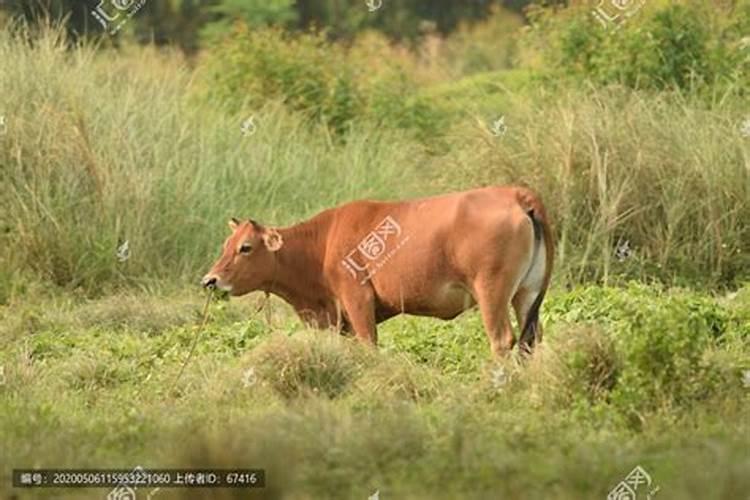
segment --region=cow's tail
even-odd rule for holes
[[[519,188],[518,199],[522,207],[532,222],[534,237],[534,245],[532,261],[528,271],[520,284],[530,296],[534,296],[533,301],[527,310],[523,323],[518,347],[523,351],[529,353],[537,342],[542,341],[542,331],[539,321],[540,308],[550,283],[554,254],[554,248],[552,232],[546,213],[545,208],[538,196],[529,190]]]

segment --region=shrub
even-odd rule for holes
[[[223,0],[207,8],[214,19],[203,26],[200,31],[200,35],[206,40],[216,39],[231,29],[232,19],[242,19],[250,26],[254,27],[268,25],[290,25],[298,21],[298,16],[293,4],[293,0]]]
[[[517,32],[522,28],[522,20],[518,15],[500,7],[494,5],[487,19],[475,24],[461,23],[456,31],[446,38],[443,46],[441,61],[453,75],[464,75],[487,71],[506,69],[513,67],[515,63],[518,39]]]
[[[296,35],[289,34],[277,28],[250,30],[245,24],[237,23],[231,35],[216,45],[205,58],[203,67],[206,77],[207,95],[217,100],[257,109],[276,99],[313,121],[325,124],[334,134],[343,135],[355,120],[371,122],[374,126],[413,129],[426,138],[437,130],[441,116],[427,101],[418,98],[416,94],[416,82],[408,71],[405,53],[391,48],[382,36],[365,32],[348,50],[341,44],[327,42],[325,33],[313,31]]]
[[[356,379],[363,367],[370,353],[366,352],[366,348],[345,339],[341,339],[329,332],[312,332],[307,335],[299,335],[292,338],[277,336],[263,343],[252,352],[248,360],[249,364],[254,367],[261,380],[269,384],[281,395],[287,399],[314,393],[333,398],[340,396],[348,389],[351,382]],[[316,336],[325,336],[325,338],[316,338]]]
[[[343,132],[353,117],[358,115],[361,102],[355,84],[353,69],[347,65],[341,47],[326,42],[324,33],[309,32],[298,36],[289,35],[280,28],[271,28],[252,30],[244,23],[237,22],[230,35],[216,45],[208,57],[209,94],[219,99],[241,103],[253,109],[258,109],[269,100],[281,100],[293,110],[302,112],[312,119],[322,121],[338,133]]]
[[[373,401],[413,401],[417,403],[422,403],[431,401],[440,393],[441,376],[427,367],[419,366],[409,361],[405,355],[383,355],[376,364],[363,371],[355,383],[355,388],[363,404],[369,404]]]
[[[633,426],[642,424],[643,415],[655,411],[679,407],[688,408],[699,400],[710,398],[729,387],[739,388],[737,371],[741,363],[741,355],[731,358],[732,349],[724,350],[725,356],[716,356],[717,346],[724,342],[744,342],[735,337],[745,327],[736,318],[747,313],[731,312],[713,299],[693,293],[663,290],[658,287],[632,284],[626,289],[588,288],[569,294],[560,302],[553,300],[547,305],[552,318],[561,317],[572,323],[597,321],[604,331],[586,337],[571,348],[561,347],[572,341],[554,338],[554,348],[560,348],[564,367],[572,376],[563,378],[562,386],[593,401],[605,401],[631,420]],[[565,331],[565,336],[579,334]]]
[[[591,16],[591,6],[556,9],[535,7],[530,12],[532,23],[529,41],[535,48],[526,55],[530,60],[534,51],[541,53],[540,62],[553,69],[551,75],[554,79],[572,77],[587,79],[600,84],[620,83],[631,87],[657,89],[673,88],[689,90],[713,88],[714,83],[738,92],[746,92],[750,79],[747,57],[742,54],[741,33],[736,27],[747,25],[749,12],[747,4],[734,7],[719,7],[719,12],[697,1],[685,4],[651,5],[644,7],[620,25],[619,29],[605,29]]]

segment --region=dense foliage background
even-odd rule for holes
[[[530,0],[438,0],[427,2],[404,0],[398,2],[355,0],[162,0],[145,2],[140,13],[123,36],[135,36],[141,43],[176,44],[189,53],[203,45],[207,38],[221,34],[232,21],[240,20],[253,27],[276,25],[291,30],[305,30],[315,27],[326,27],[330,37],[338,39],[351,38],[363,30],[376,29],[393,39],[415,41],[427,27],[446,35],[454,31],[463,23],[472,23],[486,19],[495,8],[502,6],[520,15]],[[8,16],[21,16],[33,22],[45,17],[65,21],[67,33],[70,37],[97,36],[103,28],[90,13],[101,3],[107,13],[116,13],[115,6],[109,2],[68,0],[7,0],[0,8]],[[122,5],[136,2],[124,0]],[[387,8],[376,8],[383,4]]]
[[[143,5],[222,12],[202,50],[192,57],[152,45],[140,49],[138,32],[152,11],[137,12],[114,37],[100,35],[74,41],[43,19],[29,26],[8,21],[0,41],[4,69],[0,84],[8,132],[1,137],[0,172],[5,186],[2,253],[12,264],[0,270],[0,281],[21,284],[34,277],[89,293],[155,278],[193,278],[221,239],[221,218],[252,214],[278,224],[288,223],[339,202],[360,196],[398,197],[486,184],[520,181],[537,189],[551,208],[559,241],[558,285],[627,278],[655,279],[667,283],[735,286],[748,278],[749,221],[748,140],[743,134],[749,90],[748,1],[717,8],[698,2],[651,2],[617,29],[601,27],[587,6],[560,8],[534,6],[526,11],[528,23],[512,11],[486,4],[482,19],[470,22],[469,8],[456,10],[449,36],[429,30],[403,44],[388,36],[388,29],[358,29],[344,40],[333,25],[320,30],[287,24],[310,16],[300,3],[289,20],[252,21],[282,4],[225,3],[209,6],[148,2]],[[119,240],[131,243],[134,257],[124,266],[111,257]],[[406,1],[388,14],[433,19]],[[238,130],[248,118],[260,124],[258,135],[245,140]],[[626,243],[633,251],[629,259],[613,259],[616,248]],[[379,16],[389,5],[372,12],[357,3],[351,14]],[[63,25],[74,32],[82,21],[71,13]],[[492,127],[503,118],[502,138]]]

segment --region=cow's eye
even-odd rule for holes
[[[249,243],[245,243],[241,245],[239,249],[239,253],[243,254],[247,254],[251,252],[252,248],[252,247]]]

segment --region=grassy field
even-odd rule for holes
[[[547,339],[531,361],[490,362],[479,315],[472,312],[453,322],[402,317],[385,325],[379,352],[332,334],[302,330],[286,306],[273,302],[267,314],[254,315],[259,298],[214,302],[210,321],[182,378],[171,387],[199,325],[202,297],[193,291],[172,295],[129,294],[94,300],[45,300],[2,313],[4,383],[0,389],[0,430],[3,436],[2,468],[5,476],[11,467],[255,467],[267,469],[267,486],[256,498],[364,498],[379,489],[382,498],[602,498],[638,464],[650,473],[660,498],[738,499],[750,492],[748,448],[750,444],[749,387],[743,386],[742,369],[749,369],[750,288],[718,299],[692,292],[632,284],[624,288],[587,287],[553,294],[547,305]],[[241,491],[161,490],[154,498],[255,498]],[[57,490],[27,495],[16,492],[18,498],[104,498],[104,490]],[[12,495],[4,476],[4,498]]]
[[[186,61],[181,54],[124,44],[117,50],[67,46],[54,28],[28,43],[0,28],[0,115],[6,120],[0,144],[0,498],[105,498],[107,490],[22,490],[10,488],[10,469],[26,467],[256,467],[267,471],[265,490],[160,490],[153,498],[365,499],[378,490],[382,499],[603,498],[639,464],[653,479],[648,490],[658,499],[745,499],[750,493],[750,143],[738,130],[747,107],[741,95],[717,91],[715,96],[592,85],[549,85],[524,68],[503,69],[440,80],[414,61],[413,93],[356,98],[350,110],[335,98],[315,113],[281,96],[260,102],[232,87],[232,102],[212,98],[217,70],[209,55]],[[253,217],[268,225],[286,225],[340,202],[358,198],[393,199],[509,182],[528,184],[540,192],[552,216],[558,241],[553,288],[542,310],[546,339],[531,359],[492,360],[478,313],[473,310],[450,322],[402,316],[382,325],[378,351],[326,332],[306,330],[281,301],[258,313],[259,297],[214,301],[194,357],[174,387],[173,383],[200,327],[203,298],[196,284],[220,250],[228,217]],[[268,34],[268,67],[331,79],[339,65],[315,73],[324,58],[298,63],[285,43]],[[383,82],[352,79],[365,96],[383,90]],[[122,262],[115,255],[120,242],[129,241],[130,258]],[[491,125],[502,114],[508,131],[498,138]],[[240,126],[252,116],[258,131],[245,137]],[[633,255],[618,260],[615,250],[627,240]],[[383,60],[406,58],[385,46]],[[358,68],[342,48],[340,65]],[[243,45],[230,62],[244,65]],[[415,122],[396,114],[403,103]]]

